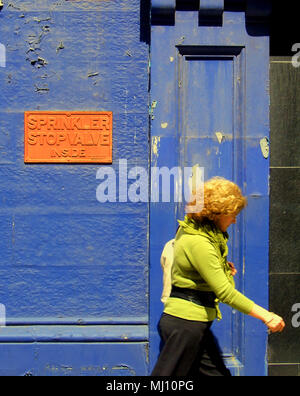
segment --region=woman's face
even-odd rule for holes
[[[229,226],[236,223],[236,215],[220,215],[216,221],[216,224],[222,232],[226,232]]]

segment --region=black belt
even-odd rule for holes
[[[209,292],[201,291],[185,288],[180,288],[173,285],[170,297],[180,298],[194,303],[198,305],[211,308],[215,308],[215,302],[216,296],[214,292]]]

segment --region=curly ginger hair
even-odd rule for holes
[[[247,206],[247,198],[243,196],[240,188],[234,183],[221,177],[215,177],[204,183],[203,209],[199,212],[188,213],[187,216],[192,219],[200,223],[206,220],[216,221],[217,218],[221,215],[237,215]],[[196,199],[195,199],[187,205],[187,208],[196,205]]]

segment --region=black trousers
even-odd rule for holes
[[[160,355],[151,375],[154,376],[189,376],[193,377],[204,376],[231,376],[230,372],[225,365],[217,342],[213,334],[210,329],[212,322],[207,322],[191,321],[172,316],[164,313],[159,323],[159,330],[163,346]]]

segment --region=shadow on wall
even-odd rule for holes
[[[151,0],[140,0],[140,41],[145,43],[150,44],[151,31],[150,28],[150,6]]]
[[[269,30],[269,26],[267,22],[270,16],[272,7],[271,6],[272,0],[248,0],[249,4],[246,0],[225,0],[224,5],[224,11],[237,12],[246,12],[246,22],[248,34],[252,36],[261,36],[268,35]],[[150,45],[151,35],[151,23],[150,18],[151,10],[151,0],[140,0],[140,40]],[[199,10],[199,0],[175,0],[176,10],[181,11],[194,11]],[[155,15],[152,23],[162,25],[175,25],[175,14],[168,13],[166,8],[166,13],[161,16],[161,14],[157,20]],[[222,17],[220,14],[220,18],[210,17],[209,19],[206,14],[203,20],[199,11],[199,25],[204,26],[222,26]]]

